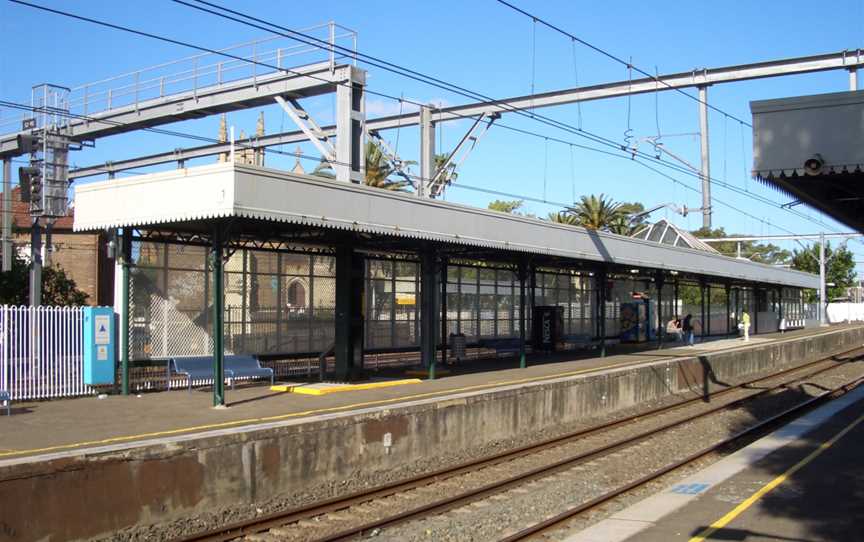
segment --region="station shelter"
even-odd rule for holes
[[[129,391],[129,367],[186,355],[214,355],[214,374],[219,374],[224,354],[253,354],[266,362],[284,362],[289,373],[324,373],[328,368],[307,361],[332,352],[332,378],[343,380],[360,378],[368,354],[386,352],[419,352],[417,360],[433,374],[436,362],[446,357],[451,334],[463,336],[470,346],[505,341],[517,343],[522,364],[530,344],[533,307],[558,307],[560,344],[596,344],[602,356],[608,344],[621,339],[623,314],[636,300],[651,307],[644,312],[645,340],[662,340],[666,320],[690,314],[701,323],[700,333],[706,336],[736,334],[739,316],[750,312],[755,332],[776,331],[780,319],[803,321],[802,290],[819,287],[817,276],[728,257],[684,244],[627,237],[312,176],[235,163],[222,163],[75,186],[76,231],[116,230],[121,240],[122,263],[117,300],[124,390]],[[220,380],[214,387],[214,403],[225,402]]]

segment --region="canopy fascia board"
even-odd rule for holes
[[[588,261],[697,274],[718,278],[804,288],[818,288],[818,277],[811,274],[739,260],[698,250],[669,246],[642,240],[447,202],[418,198],[413,195],[255,166],[223,163],[75,186],[75,231],[88,231],[124,227],[155,229],[162,225],[210,221],[217,218],[236,217],[304,225],[334,230],[369,233],[404,238],[553,256]]]

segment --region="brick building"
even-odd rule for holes
[[[87,303],[91,305],[113,305],[114,261],[107,257],[107,237],[105,233],[73,232],[74,211],[70,210],[69,214],[56,220],[52,228],[50,251],[47,245],[46,231],[43,225],[43,261],[45,266],[58,264],[76,284],[78,289],[88,294]],[[32,220],[29,213],[29,203],[20,202],[20,189],[17,187],[12,190],[12,226],[13,244],[18,253],[29,260],[30,254],[30,240]],[[0,203],[4,196],[0,193]]]

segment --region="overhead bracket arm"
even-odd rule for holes
[[[294,98],[288,98],[287,100],[281,96],[276,96],[275,100],[319,151],[324,159],[335,167],[336,165],[336,150],[325,133],[320,127]]]
[[[418,183],[412,179],[408,167],[409,163],[401,159],[380,135],[377,130],[369,130],[367,135],[378,147],[383,155],[389,162],[393,169],[393,173],[401,177],[416,188]]]
[[[462,165],[495,121],[501,117],[500,113],[485,113],[478,117],[470,128],[440,166],[437,167],[430,183],[430,197],[436,197],[442,194],[444,190],[452,180],[448,172],[456,169]]]

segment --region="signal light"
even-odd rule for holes
[[[18,149],[24,154],[31,154],[39,150],[40,140],[38,136],[30,134],[18,134],[16,138]]]
[[[38,192],[38,197],[41,197],[41,168],[29,166],[27,167],[19,167],[19,176],[20,198],[22,202],[31,202],[34,198],[34,192]]]

